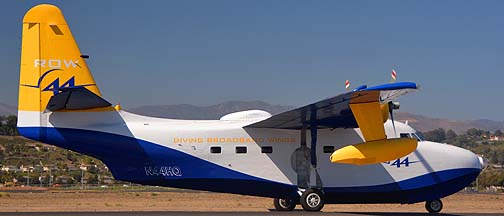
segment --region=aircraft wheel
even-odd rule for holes
[[[325,201],[323,193],[319,190],[315,189],[307,189],[302,195],[300,201],[301,205],[305,211],[319,211],[324,207]]]
[[[426,210],[430,213],[438,213],[442,210],[443,206],[443,204],[441,200],[435,200],[431,201],[426,201],[425,206]]]
[[[274,201],[274,206],[277,211],[292,211],[296,206],[296,202],[295,204],[294,200],[288,199],[283,199],[275,198]]]

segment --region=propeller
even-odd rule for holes
[[[392,123],[394,131],[395,137],[397,137],[397,134],[394,120],[393,111],[394,110],[396,110],[400,108],[400,106],[399,102],[396,102],[390,101],[388,104],[390,118],[391,118]]]

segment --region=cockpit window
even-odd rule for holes
[[[414,138],[418,140],[416,141],[424,141],[424,138],[422,134],[418,132],[416,133],[400,133],[400,138]]]
[[[414,137],[418,140],[416,141],[424,141],[425,140],[422,134],[418,132],[416,133],[412,133],[413,137]]]
[[[400,138],[411,138],[410,134],[406,133],[401,133],[400,136]]]

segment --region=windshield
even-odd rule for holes
[[[420,132],[417,132],[412,134],[413,135],[417,138],[418,141],[424,141],[425,140],[423,136]]]

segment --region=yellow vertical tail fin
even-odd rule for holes
[[[45,110],[50,98],[57,93],[61,88],[83,86],[95,94],[101,97],[101,94],[76,43],[60,9],[55,6],[46,4],[42,4],[34,7],[27,12],[23,20],[22,47],[21,56],[20,77],[19,96],[18,107],[19,111],[34,111],[41,112]]]

